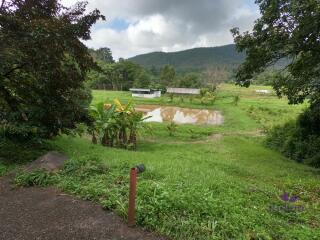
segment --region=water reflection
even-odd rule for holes
[[[195,109],[175,107],[168,106],[147,105],[143,105],[136,107],[137,111],[145,112],[145,116],[151,116],[145,122],[170,122],[172,121],[176,123],[185,124],[187,123],[192,124],[206,124],[219,125],[223,123],[223,116],[219,111],[215,111],[203,109]]]

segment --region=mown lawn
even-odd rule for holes
[[[61,136],[50,142],[52,147],[66,153],[71,159],[60,173],[49,176],[53,183],[63,190],[100,203],[104,207],[115,211],[125,218],[127,209],[129,171],[132,166],[143,162],[148,170],[139,176],[137,203],[137,221],[139,225],[177,239],[320,239],[320,191],[319,187],[320,171],[284,158],[278,153],[265,147],[263,133],[276,124],[280,124],[290,119],[294,119],[305,106],[289,106],[284,98],[279,100],[275,95],[260,95],[255,93],[254,89],[264,89],[268,88],[254,86],[247,89],[225,84],[219,90],[217,99],[212,106],[202,106],[197,98],[192,100],[175,98],[172,103],[167,96],[157,99],[135,99],[136,104],[165,104],[185,107],[214,109],[222,111],[226,122],[220,126],[180,125],[174,136],[169,136],[165,124],[155,123],[149,124],[153,131],[141,133],[137,152],[108,148],[91,144],[87,138]],[[131,100],[130,94],[124,92],[94,91],[93,104],[108,99],[118,98],[123,101]],[[294,204],[281,200],[280,195],[286,192],[299,198]],[[232,103],[235,95],[240,95],[240,103],[236,106]]]

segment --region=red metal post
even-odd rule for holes
[[[132,227],[133,226],[135,226],[135,207],[136,189],[136,185],[137,181],[136,178],[137,174],[137,170],[135,166],[134,168],[131,168],[130,175],[130,182],[129,199],[128,218],[128,225]]]

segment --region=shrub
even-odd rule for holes
[[[175,132],[177,131],[178,125],[174,122],[173,121],[171,122],[167,125],[167,130],[169,134],[169,136],[174,136]]]
[[[53,149],[52,148],[52,147],[49,143],[40,141],[31,141],[23,142],[13,141],[8,139],[0,138],[0,160],[3,164],[8,165],[13,164],[11,163],[20,164],[32,161],[36,159],[43,154]]]
[[[278,126],[272,129],[269,133],[267,137],[266,142],[268,146],[279,151],[286,156],[294,160],[308,164],[315,167],[320,167],[320,155],[319,151],[320,147],[320,116],[319,112],[314,109],[307,109],[304,113],[300,115],[297,121],[292,121],[287,123],[282,126]]]
[[[202,105],[213,105],[216,99],[216,95],[215,97],[214,92],[208,91],[206,92],[205,93],[203,97],[201,97],[200,101]],[[201,93],[200,96],[202,95]]]
[[[240,100],[240,99],[239,95],[235,95],[233,98],[233,103],[236,107],[237,106]]]
[[[173,102],[174,98],[174,94],[173,93],[169,93],[169,102]]]
[[[88,129],[89,134],[91,134],[92,138],[92,143],[96,144],[98,141],[104,146],[125,148],[133,150],[137,149],[137,139],[138,131],[146,126],[142,122],[149,117],[143,117],[143,113],[135,111],[132,101],[125,105],[121,104],[116,98],[112,104],[100,103],[95,106],[91,106],[89,110],[90,115],[94,120],[93,124]]]
[[[56,176],[54,173],[50,173],[44,170],[41,169],[30,172],[24,172],[16,176],[15,181],[16,185],[21,186],[45,186],[52,185],[56,180]]]

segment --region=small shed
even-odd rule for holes
[[[267,94],[271,92],[270,90],[256,90],[256,93]]]
[[[184,94],[199,95],[200,93],[200,89],[192,88],[167,88],[167,93],[180,94]]]
[[[134,88],[130,88],[129,90],[131,91],[132,95],[132,97],[136,97],[151,98],[161,97],[161,91],[157,89],[150,89]]]

